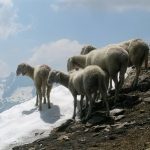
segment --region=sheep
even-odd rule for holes
[[[93,50],[97,48],[91,45],[85,45],[87,46],[83,46],[80,54],[83,55],[87,54]]]
[[[130,67],[134,65],[136,69],[136,74],[131,86],[131,87],[135,87],[138,83],[138,80],[141,68],[143,62],[145,61],[145,70],[148,71],[148,61],[149,47],[147,43],[141,39],[132,39],[130,40],[116,44],[111,44],[107,46],[111,46],[114,45],[119,46],[126,50],[128,52],[129,56],[129,60],[128,67]],[[95,49],[97,49],[93,46],[89,45],[87,45],[85,49],[84,47],[81,51],[81,54],[86,54],[90,52]],[[112,86],[112,80],[110,77],[110,85],[109,90],[111,90]]]
[[[136,87],[138,83],[138,80],[141,68],[143,62],[145,61],[145,70],[148,71],[148,61],[149,47],[147,43],[141,39],[133,39],[117,44],[112,44],[107,46],[117,45],[123,48],[128,52],[129,56],[129,60],[128,67],[130,67],[134,65],[136,69],[136,74],[131,86],[132,87]],[[112,82],[109,83],[111,83],[111,87],[110,88],[112,87]]]
[[[113,45],[111,46],[102,48],[99,50],[94,50],[89,53],[85,55],[78,55],[68,58],[67,65],[67,70],[70,71],[74,69],[82,68],[83,69],[87,66],[92,65],[96,65],[100,67],[104,70],[107,71],[112,78],[115,84],[115,98],[114,102],[115,104],[118,99],[119,101],[119,91],[121,88],[124,82],[124,75],[126,71],[128,63],[129,56],[127,52],[122,48],[118,46],[113,46]],[[120,72],[119,79],[119,83],[117,75],[119,71]]]
[[[42,95],[44,98],[44,103],[46,103],[45,93],[47,94],[48,106],[48,108],[52,107],[50,105],[50,93],[53,85],[48,86],[47,83],[47,81],[48,75],[51,69],[50,67],[44,64],[43,65],[33,66],[35,67],[28,65],[30,64],[24,63],[20,63],[17,68],[16,73],[17,77],[18,76],[22,73],[23,77],[25,75],[31,78],[34,82],[34,84],[36,88],[36,95],[37,93],[36,102],[36,107],[38,104],[38,96],[39,98],[39,109],[41,112],[42,108]],[[46,90],[47,87],[47,92]]]
[[[84,69],[80,71],[71,73],[71,74],[58,71],[54,70],[50,71],[49,76],[47,82],[49,84],[58,83],[64,86],[69,89],[74,99],[74,110],[73,114],[72,119],[75,119],[76,114],[77,96],[77,95],[81,95],[81,99],[80,103],[81,109],[81,113],[80,117],[82,117],[82,104],[84,95],[86,95],[89,101],[89,105],[88,112],[85,118],[86,121],[89,117],[90,117],[92,109],[92,93],[93,93],[98,90],[99,90],[102,95],[104,100],[106,104],[106,108],[107,112],[106,115],[109,116],[109,105],[107,99],[107,87],[108,85],[106,81],[109,80],[109,76],[107,72],[104,71],[99,67],[95,65],[90,65],[92,66],[88,66]]]

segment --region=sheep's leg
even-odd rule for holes
[[[109,86],[108,91],[110,91],[111,90],[113,86],[112,85],[112,78],[110,76],[109,82]]]
[[[34,105],[38,106],[38,94],[36,90],[36,104]]]
[[[72,96],[74,97],[74,110],[73,114],[72,119],[75,119],[76,113],[77,100],[77,95]]]
[[[136,67],[136,74],[131,86],[134,87],[136,87],[138,82],[138,78],[140,73],[140,67],[138,65],[134,67]]]
[[[93,102],[92,100],[92,105],[95,105],[95,102],[99,102],[97,101],[102,98],[100,92],[101,91],[96,91],[95,93],[94,91]]]
[[[87,95],[86,97],[86,101],[85,105],[83,109],[84,111],[88,106],[88,100],[89,102]]]
[[[39,109],[41,112],[42,108],[42,97],[41,86],[37,86],[36,84],[36,89],[39,96]]]
[[[93,105],[97,100],[98,102],[99,97],[99,93],[96,91],[95,93],[94,91],[93,100]]]
[[[80,118],[82,118],[83,114],[83,108],[82,110],[83,105],[83,101],[84,95],[81,95],[80,102]]]
[[[105,89],[101,89],[101,93],[103,98],[103,102],[105,102],[106,106],[106,112],[107,110],[106,116],[108,117],[110,114],[109,105],[107,97],[107,90]]]
[[[48,108],[51,108],[50,103],[50,93],[53,85],[49,85],[51,86],[47,86],[47,96],[48,104]]]
[[[120,73],[119,80],[119,91],[121,89],[124,83],[124,73]]]
[[[117,75],[113,76],[112,78],[115,84],[115,98],[114,103],[116,103],[119,99],[119,85],[117,77]]]
[[[86,120],[90,117],[92,109],[92,103],[93,99],[92,101],[92,95],[88,94],[87,95],[87,96],[89,100],[89,105],[88,112],[85,119]]]
[[[42,96],[44,97],[44,104],[46,104],[46,99],[45,95],[46,89],[46,84],[43,80],[42,85],[42,90],[43,88],[42,92]]]

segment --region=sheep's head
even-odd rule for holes
[[[54,83],[58,83],[60,80],[60,72],[55,70],[51,71],[50,70],[49,75],[47,80],[47,84],[50,85]]]
[[[74,64],[73,59],[74,58],[69,58],[67,62],[67,70],[68,72],[74,70],[75,68],[76,71],[79,70],[79,67]]]
[[[92,51],[96,49],[95,47],[91,45],[86,45],[88,46],[83,46],[80,54],[83,55],[85,55]]]
[[[84,52],[86,47],[87,46],[83,46],[80,54],[83,55],[86,53]]]
[[[27,71],[27,64],[26,63],[22,63],[20,64],[19,64],[16,71],[16,75],[19,76],[22,72],[22,75],[26,75]]]

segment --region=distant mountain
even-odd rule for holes
[[[17,104],[19,104],[25,101],[27,101],[36,96],[36,92],[33,81],[28,77],[26,76],[16,76],[16,74],[12,72],[8,77],[4,78],[0,78],[0,113],[8,109]]]

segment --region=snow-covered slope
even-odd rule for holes
[[[51,109],[47,109],[47,104],[42,104],[42,111],[38,111],[38,107],[35,106],[35,102],[36,98],[35,97],[32,99],[23,103],[16,105],[0,114],[0,149],[3,150],[9,150],[13,147],[18,145],[23,144],[34,141],[35,140],[42,137],[48,136],[53,128],[58,126],[60,125],[68,119],[72,117],[73,111],[73,98],[71,94],[68,89],[62,86],[58,86],[58,87],[53,88],[51,92]]]

